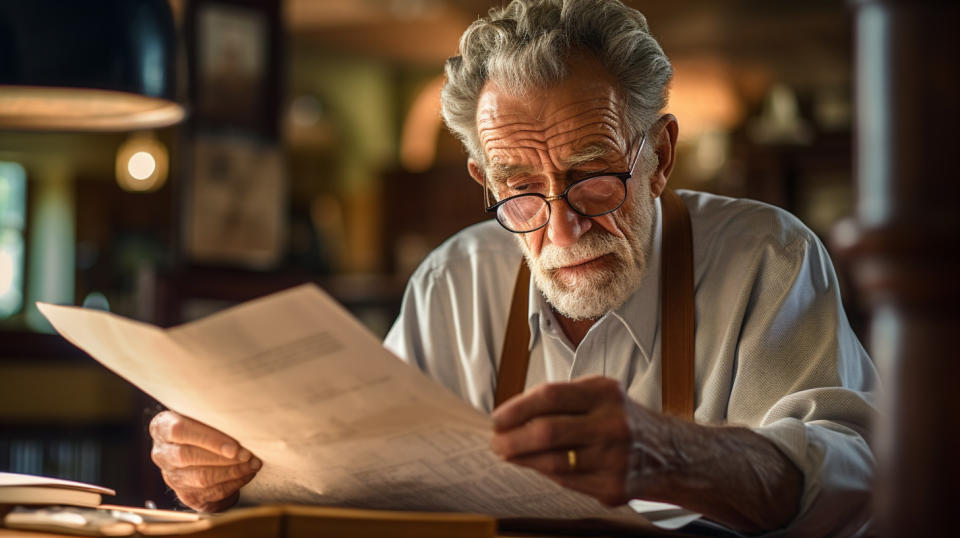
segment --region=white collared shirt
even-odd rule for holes
[[[837,280],[828,256],[820,241],[791,214],[763,203],[678,190],[690,211],[693,229],[696,333],[695,338],[695,418],[699,423],[744,425],[771,440],[804,473],[805,483],[801,512],[789,530],[820,535],[852,534],[869,519],[869,490],[875,460],[865,440],[875,413],[874,395],[878,382],[875,369],[850,327],[841,304]],[[411,277],[399,316],[383,345],[436,379],[485,413],[492,411],[497,370],[516,274],[523,257],[514,238],[493,220],[464,229],[431,253]],[[599,374],[618,380],[632,399],[652,409],[660,410],[660,205],[657,199],[654,240],[642,285],[622,306],[598,319],[575,349],[565,337],[546,302],[531,280],[528,318],[531,331],[527,387]]]

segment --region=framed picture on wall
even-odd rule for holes
[[[264,137],[276,140],[278,133],[281,70],[280,1],[265,2],[254,0],[195,0],[188,3],[186,25],[193,111],[192,122],[199,129],[239,129],[252,132]]]
[[[185,242],[188,254],[195,262],[235,265],[251,268],[267,269],[276,264],[284,249],[286,198],[286,187],[283,162],[280,149],[276,146],[243,136],[197,136],[194,142],[192,180],[187,194],[186,215],[187,222]]]
[[[185,167],[187,178],[183,191],[183,243],[188,259],[194,263],[270,269],[281,260],[285,244],[287,198],[285,171],[279,137],[281,77],[281,41],[280,0],[193,0],[187,3],[185,26],[186,31],[192,112],[188,125],[187,138],[190,156]]]

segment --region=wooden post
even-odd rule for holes
[[[958,140],[960,99],[958,2],[951,0],[855,0],[856,11],[858,222],[837,232],[838,242],[855,267],[855,281],[872,309],[870,349],[882,375],[881,417],[873,443],[879,461],[875,508],[878,527],[881,536],[943,536],[958,526],[953,498],[960,479],[960,238],[960,146]]]

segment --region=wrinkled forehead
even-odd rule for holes
[[[533,151],[547,151],[559,157],[578,159],[578,154],[598,154],[605,150],[621,156],[627,147],[623,104],[618,90],[604,73],[593,72],[588,69],[571,69],[570,76],[560,84],[551,88],[530,90],[520,93],[507,91],[494,81],[488,81],[479,97],[476,117],[478,137],[488,165],[498,162],[515,161],[520,153]]]

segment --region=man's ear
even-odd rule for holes
[[[651,193],[653,197],[658,197],[664,190],[675,163],[678,132],[678,123],[676,117],[671,114],[663,114],[650,130],[648,134],[648,140],[656,144],[654,149],[658,158],[658,167],[650,177],[651,187]]]
[[[482,186],[484,185],[484,174],[483,167],[472,158],[468,158],[467,166],[470,175],[476,182]]]

